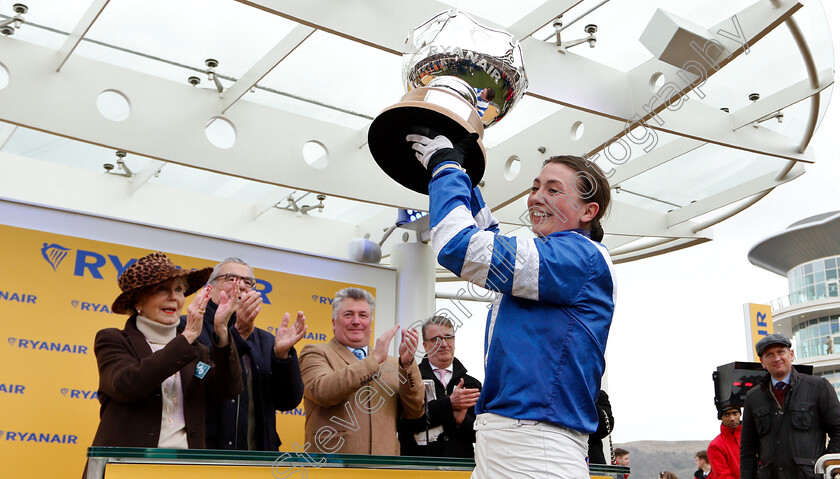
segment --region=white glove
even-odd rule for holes
[[[437,136],[433,139],[417,134],[411,134],[406,136],[406,140],[412,144],[412,148],[415,152],[416,157],[420,161],[424,168],[428,168],[430,158],[438,151],[448,148],[452,149],[453,145],[449,139],[442,135]]]

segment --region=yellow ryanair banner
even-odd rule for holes
[[[752,303],[748,303],[744,305],[745,320],[747,324],[748,337],[752,340],[747,346],[755,362],[760,362],[755,350],[754,345],[762,338],[767,335],[773,333],[772,313],[770,305]]]
[[[102,328],[123,328],[128,317],[111,313],[110,306],[119,293],[117,278],[134,260],[152,252],[144,249],[8,226],[0,224],[0,235],[3,239],[0,251],[0,354],[0,411],[0,462],[3,466],[2,477],[45,477],[49,465],[49,476],[72,477],[79,477],[84,466],[86,449],[91,443],[98,424],[98,371],[92,347],[95,333]],[[293,318],[298,310],[305,311],[308,335],[295,347],[299,352],[305,344],[324,342],[332,338],[331,301],[335,292],[350,284],[254,268],[259,290],[263,296],[264,306],[256,321],[258,327],[273,332],[287,310]],[[277,414],[277,424],[284,451],[292,451],[295,444],[304,444],[304,416],[302,403],[296,410]],[[207,259],[166,253],[181,268],[202,268],[215,265],[221,258]],[[228,255],[236,256],[234,244]],[[372,287],[362,286],[375,295]]]

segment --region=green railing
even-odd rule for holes
[[[401,469],[452,471],[471,471],[475,466],[473,459],[426,457],[388,456],[283,452],[230,451],[226,450],[199,450],[110,447],[89,447],[87,453],[90,463],[88,470],[88,479],[101,478],[107,463],[165,464],[243,465],[252,466],[270,466],[274,465],[337,468]],[[618,466],[590,465],[590,475],[603,476],[620,479],[630,472],[630,468]]]

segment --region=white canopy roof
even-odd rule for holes
[[[819,1],[720,0],[669,2],[652,0],[382,1],[179,0],[28,0],[20,27],[0,41],[0,198],[341,257],[349,240],[367,234],[376,242],[396,219],[396,208],[427,209],[427,198],[398,185],[379,170],[366,147],[367,127],[376,114],[402,97],[401,52],[408,31],[444,9],[460,8],[488,25],[506,29],[520,39],[530,84],[525,98],[500,123],[484,132],[488,158],[483,193],[508,233],[531,234],[523,221],[524,195],[543,160],[554,154],[590,155],[609,174],[614,197],[604,240],[617,263],[680,249],[712,239],[711,226],[753,204],[778,185],[798,177],[816,157],[807,145],[826,108],[834,78],[831,39]],[[564,41],[585,37],[584,24],[598,25],[594,49],[585,44],[558,53],[552,23],[562,14]],[[697,38],[717,40],[727,51],[713,62],[699,62]],[[115,164],[117,150],[127,152],[124,168],[104,174],[103,163]],[[1,2],[0,23],[15,16],[11,2]],[[386,259],[389,245],[404,239],[398,233],[384,243]],[[317,194],[324,194],[323,209],[294,208],[318,206]],[[218,60],[211,76],[206,59]]]

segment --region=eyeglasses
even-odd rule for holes
[[[238,280],[242,287],[243,286],[247,288],[251,289],[255,286],[256,282],[255,278],[251,277],[245,277],[230,273],[226,274],[221,274],[211,279],[210,282],[213,282],[221,279],[229,283],[234,283]]]
[[[445,341],[450,344],[454,343],[455,339],[455,338],[454,334],[449,336],[438,336],[425,339],[425,341],[434,342],[436,343],[440,341]]]

